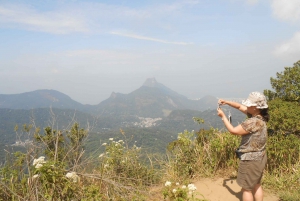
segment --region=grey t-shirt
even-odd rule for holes
[[[241,125],[245,130],[249,132],[249,134],[245,135],[242,136],[242,138],[238,151],[241,155],[241,160],[261,160],[263,157],[265,153],[266,146],[267,140],[267,128],[266,123],[260,115],[257,115],[257,116],[249,118],[242,123]]]

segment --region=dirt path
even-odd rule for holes
[[[204,196],[204,198],[210,201],[241,201],[242,199],[241,187],[237,184],[235,179],[226,179],[220,178],[215,180],[209,179],[202,179],[194,183],[197,188],[197,191]],[[275,196],[265,191],[264,192],[264,201],[279,201],[279,199]],[[203,198],[202,196],[198,195],[198,198]]]

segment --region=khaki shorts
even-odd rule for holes
[[[262,160],[255,160],[249,161],[251,160],[244,160],[246,161],[241,160],[239,166],[237,178],[237,182],[239,186],[246,190],[251,190],[254,188],[256,184],[260,184],[262,178],[263,172],[265,168],[267,162],[267,158],[266,154],[265,154]]]

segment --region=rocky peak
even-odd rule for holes
[[[144,82],[143,86],[150,87],[157,87],[159,84],[156,80],[155,78],[149,78]]]
[[[112,99],[116,98],[117,94],[114,92],[112,92],[110,96],[110,98],[114,98]]]

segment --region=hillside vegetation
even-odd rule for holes
[[[138,136],[143,136],[143,140],[137,140],[140,146],[149,149],[157,150],[161,153],[165,153],[165,149],[168,143],[176,139],[178,133],[186,129],[189,130],[198,130],[199,126],[193,119],[193,117],[203,116],[206,124],[201,127],[208,129],[212,127],[220,129],[224,127],[222,123],[216,114],[215,110],[198,111],[190,110],[173,110],[167,117],[161,118],[144,118],[136,116],[127,116],[123,115],[113,116],[102,116],[96,117],[90,114],[68,109],[46,108],[37,108],[39,109],[26,110],[0,109],[0,121],[2,122],[0,125],[0,163],[5,161],[5,150],[11,151],[23,149],[22,145],[25,140],[30,140],[28,135],[20,133],[17,134],[14,129],[17,124],[20,128],[25,124],[31,124],[42,129],[48,127],[48,126],[53,127],[57,130],[62,130],[76,122],[80,124],[82,128],[88,129],[89,135],[86,142],[88,148],[86,151],[87,155],[91,151],[97,149],[101,140],[111,137],[119,137],[119,130],[122,129],[131,136],[136,136],[136,138],[142,138]],[[233,118],[233,124],[237,125],[238,121],[246,117],[236,111],[231,111]]]
[[[157,143],[146,138],[152,135],[156,138],[160,135],[167,135],[172,133],[151,133],[149,129],[139,130],[140,136],[129,130],[118,129],[118,136],[112,137],[109,132],[105,133],[99,141],[93,135],[89,136],[89,127],[83,128],[76,121],[61,129],[57,129],[55,125],[40,129],[32,124],[25,125],[15,128],[17,135],[27,135],[32,141],[25,145],[23,152],[6,153],[6,162],[0,169],[0,200],[84,200],[114,200],[118,201],[167,200],[185,200],[190,201],[205,200],[205,198],[196,198],[197,194],[193,181],[200,177],[212,177],[218,175],[236,177],[238,162],[234,150],[238,147],[240,139],[224,130],[204,126],[205,121],[200,117],[194,119],[198,124],[199,129],[193,131],[188,129],[178,134],[174,133],[174,139],[165,147],[166,151],[163,155],[144,148],[139,143],[143,140],[151,146]],[[300,189],[299,185],[300,173],[300,159],[299,119],[300,108],[299,104],[300,60],[291,67],[286,67],[284,71],[277,74],[277,78],[271,78],[271,84],[274,90],[264,90],[269,102],[271,119],[268,123],[269,133],[267,152],[269,158],[263,181],[263,186],[276,192],[282,201],[300,200]],[[98,148],[86,155],[87,145],[93,143],[98,144]],[[293,76],[289,76],[289,72],[293,72]],[[178,122],[182,119],[178,117]]]

